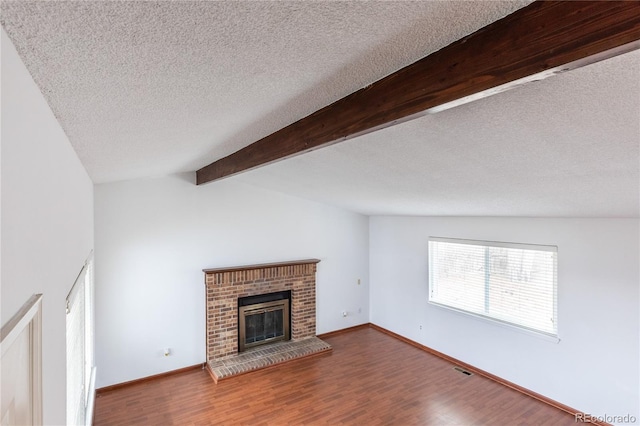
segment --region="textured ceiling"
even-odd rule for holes
[[[236,178],[245,182],[336,205],[367,214],[434,215],[478,215],[604,217],[638,217],[640,208],[640,51],[636,51],[452,109],[418,119],[240,175]]]
[[[529,1],[490,2],[452,1],[393,2],[226,2],[2,1],[2,23],[95,183],[192,171],[257,140],[326,105],[526,5]],[[639,209],[640,70],[635,52],[499,95],[230,178],[365,213],[404,214],[558,216],[639,216]]]

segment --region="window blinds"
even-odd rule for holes
[[[551,336],[557,337],[557,247],[551,246],[453,239],[430,237],[429,242],[429,302],[532,330]]]
[[[91,392],[92,387],[91,382],[94,365],[93,344],[93,263],[91,257],[82,269],[67,298],[66,341],[67,387],[67,425],[82,425],[87,424],[87,408],[92,397]]]

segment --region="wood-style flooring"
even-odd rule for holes
[[[129,425],[134,424],[157,425],[234,425],[238,424],[267,425],[338,424],[361,425],[575,425],[573,416],[481,376],[467,376],[454,370],[452,364],[372,328],[361,328],[323,339],[334,347],[329,354],[294,361],[269,369],[250,373],[215,384],[205,370],[196,369],[101,393],[96,398],[95,425]]]

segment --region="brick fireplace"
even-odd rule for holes
[[[238,354],[238,298],[291,290],[291,342],[315,336],[316,330],[316,266],[319,260],[315,259],[305,260],[224,268],[204,269],[207,301],[206,314],[206,338],[207,364],[226,359]]]

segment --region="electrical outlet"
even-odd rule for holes
[[[343,311],[342,314],[343,317],[347,317],[348,313],[347,311]]]
[[[422,325],[419,325],[419,329],[422,330],[423,326],[422,328]]]

